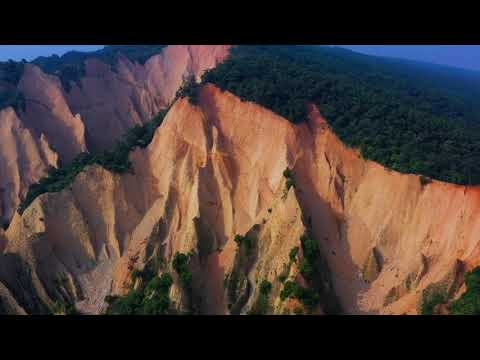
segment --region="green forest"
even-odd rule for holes
[[[214,83],[220,89],[229,91],[246,101],[253,101],[296,123],[307,120],[306,103],[315,103],[341,141],[351,147],[360,149],[363,156],[400,172],[420,174],[439,180],[460,184],[480,184],[480,134],[478,116],[480,112],[476,94],[480,94],[480,77],[478,73],[419,63],[378,58],[359,54],[341,48],[312,46],[237,46],[232,50],[228,59],[203,75],[202,83]]]

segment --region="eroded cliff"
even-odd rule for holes
[[[0,111],[0,223],[7,225],[12,217],[20,200],[20,198],[24,196],[30,185],[46,174],[49,166],[57,166],[57,162],[58,156],[50,147],[43,133],[38,139],[28,128],[24,127],[21,121],[13,109],[9,107]]]
[[[290,281],[305,289],[314,287],[320,296],[318,304],[306,310],[315,313],[376,313],[417,313],[425,289],[439,287],[453,298],[461,290],[463,272],[479,264],[479,246],[475,234],[480,224],[476,219],[479,196],[478,188],[457,186],[390,171],[375,163],[363,160],[354,150],[346,148],[330,130],[317,109],[312,107],[307,123],[295,125],[265,109],[208,85],[201,89],[198,106],[191,105],[185,98],[173,105],[148,148],[132,152],[133,174],[114,175],[97,166],[91,167],[77,177],[72,186],[60,192],[41,195],[21,216],[16,214],[6,234],[7,245],[0,263],[25,275],[14,278],[4,271],[0,280],[26,312],[45,312],[58,300],[74,303],[80,312],[101,313],[107,308],[103,298],[109,294],[123,295],[140,283],[131,277],[133,272],[152,268],[155,273],[172,273],[174,282],[170,292],[172,307],[179,311],[213,314],[240,313],[281,313],[304,312],[298,297],[280,295]],[[187,292],[171,263],[176,253],[188,254],[188,268],[192,276],[192,288]],[[307,253],[306,239],[319,245],[313,276],[306,279],[307,270],[301,264]],[[286,168],[293,169],[294,184],[290,187],[283,173]]]
[[[9,223],[14,212],[29,186],[45,175],[49,166],[57,166],[57,155],[60,163],[68,163],[79,153],[87,151],[101,151],[107,149],[129,129],[135,125],[145,123],[172,101],[184,78],[193,75],[198,79],[204,71],[214,66],[226,57],[230,46],[224,45],[180,45],[167,47],[159,54],[151,57],[145,64],[133,63],[126,57],[119,55],[116,64],[112,66],[95,59],[88,59],[85,64],[85,72],[78,82],[71,81],[69,89],[64,88],[58,76],[44,73],[38,66],[29,63],[25,65],[16,89],[23,96],[25,106],[17,109],[7,108],[0,111],[0,216],[0,222]],[[17,135],[21,128],[22,136]]]
[[[213,67],[227,56],[230,46],[224,45],[173,45],[165,48],[160,54],[152,56],[145,64],[133,63],[126,57],[120,56],[117,64],[114,68],[95,59],[86,60],[85,74],[78,83],[72,82],[71,90],[66,95],[67,101],[73,112],[81,115],[86,128],[87,136],[87,143],[90,150],[100,150],[107,149],[127,130],[136,124],[141,124],[150,119],[174,99],[176,92],[185,78],[192,75],[199,79],[204,71]]]

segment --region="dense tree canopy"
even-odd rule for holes
[[[477,267],[470,272],[466,273],[464,277],[467,290],[461,296],[461,297],[451,303],[448,308],[450,314],[457,315],[480,315],[480,267]]]
[[[16,110],[20,109],[24,109],[25,102],[24,97],[17,89],[18,82],[19,82],[23,72],[24,62],[15,62],[10,60],[6,62],[0,62],[0,110],[7,107],[11,106]]]
[[[20,80],[23,72],[23,68],[25,63],[24,61],[20,62],[16,62],[11,60],[4,62],[0,62],[0,82],[10,84],[16,86]]]
[[[143,282],[146,284],[137,289],[131,288],[127,294],[123,297],[109,296],[105,299],[109,306],[106,312],[107,315],[166,315],[170,313],[170,300],[169,295],[170,289],[173,283],[172,276],[168,273],[164,273],[159,276],[153,274],[149,277],[142,278]]]
[[[310,102],[316,104],[340,139],[348,145],[360,149],[363,156],[400,172],[423,174],[432,178],[460,184],[480,184],[480,133],[476,119],[480,113],[477,98],[471,95],[480,94],[480,75],[474,72],[451,69],[444,67],[370,57],[338,48],[299,46],[238,46],[233,49],[228,59],[203,75],[203,82],[214,84],[223,90],[227,90],[247,101],[253,101],[268,108],[295,123],[305,121],[307,115],[305,105]]]

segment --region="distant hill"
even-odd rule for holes
[[[79,83],[80,78],[84,75],[84,63],[86,59],[96,58],[105,63],[114,66],[119,53],[123,55],[133,62],[137,62],[143,64],[152,56],[161,52],[165,45],[112,45],[96,51],[88,52],[70,51],[61,56],[53,55],[47,57],[41,56],[30,62],[40,67],[45,73],[58,75],[65,90],[70,91],[70,80]],[[7,62],[0,62],[0,109],[10,106],[17,108],[23,106],[23,101],[22,94],[18,93],[15,88],[19,81],[23,72],[23,66],[25,62],[5,61]]]
[[[96,51],[88,52],[70,51],[61,56],[55,55],[47,57],[39,57],[31,62],[40,67],[44,72],[52,74],[58,74],[65,89],[69,90],[69,80],[78,81],[84,73],[84,61],[91,58],[96,58],[109,65],[114,65],[119,53],[125,56],[133,62],[137,62],[143,64],[152,56],[160,52],[166,45],[112,45]]]
[[[152,56],[160,52],[167,45],[109,45],[99,50],[88,52],[70,51],[61,56],[55,55],[46,57],[42,56],[35,59],[31,62],[41,67],[45,72],[54,72],[60,70],[62,66],[79,64],[90,58],[97,58],[108,64],[114,64],[117,54],[121,53],[132,61],[135,61],[143,64]]]
[[[379,57],[360,54],[343,48],[331,48],[341,54],[354,58],[358,61],[369,65],[370,68],[375,67],[377,71],[388,72],[397,77],[401,77],[410,86],[414,86],[420,90],[430,92],[434,95],[447,97],[450,106],[458,107],[457,111],[461,112],[461,118],[469,125],[476,126],[480,126],[480,79],[480,71],[470,70],[442,65],[433,64],[425,62],[384,57]]]
[[[348,145],[360,149],[364,157],[378,162],[397,171],[421,174],[437,179],[460,184],[480,184],[480,72],[418,62],[365,55],[339,47],[315,46],[237,46],[232,51],[228,60],[206,74],[203,81],[214,83],[222,89],[230,91],[245,100],[253,101],[270,109],[294,122],[305,121],[305,102],[315,103],[340,138]],[[59,76],[65,90],[70,91],[70,81],[78,82],[84,74],[84,61],[93,57],[113,66],[120,52],[132,61],[142,64],[163,49],[165,45],[115,45],[91,52],[72,51],[60,56],[40,57],[32,61],[45,72]],[[11,106],[21,109],[24,105],[23,95],[15,89],[23,70],[23,62],[2,62],[0,66],[0,108]]]

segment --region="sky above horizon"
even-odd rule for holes
[[[451,66],[480,71],[480,45],[343,45],[341,46],[364,54],[404,59],[420,61],[431,63]]]
[[[67,52],[72,50],[83,51],[94,51],[103,48],[104,45],[0,45],[0,61],[6,61],[10,59],[18,61],[23,59],[30,61],[40,56],[49,56],[55,54],[60,56]]]
[[[414,60],[446,65],[480,71],[480,45],[340,45],[343,47],[359,52],[370,55],[382,56]],[[48,56],[53,54],[62,55],[66,52],[71,50],[84,51],[91,51],[100,49],[104,45],[0,45],[0,61],[5,61],[11,59],[18,61],[22,59],[30,61],[39,56]]]

